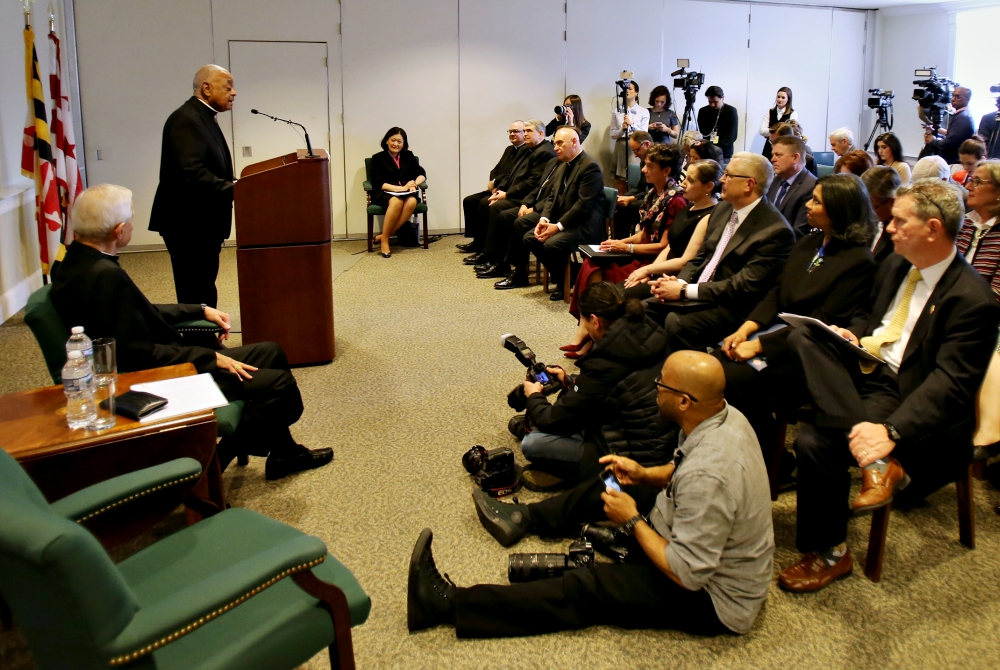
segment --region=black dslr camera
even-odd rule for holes
[[[502,343],[503,347],[514,353],[518,361],[522,363],[528,370],[528,379],[543,385],[543,394],[548,395],[562,389],[560,381],[546,372],[545,364],[536,360],[535,353],[519,338],[509,333],[502,336]],[[522,384],[518,385],[508,393],[508,405],[517,412],[526,410],[526,398]]]
[[[704,74],[700,72],[688,72],[686,68],[689,67],[689,59],[677,59],[678,69],[670,74],[673,78],[673,89],[681,89],[684,93],[686,102],[690,104],[694,102],[697,93],[704,84],[705,78]]]
[[[498,497],[514,493],[520,486],[520,472],[515,463],[514,453],[511,449],[506,447],[490,450],[486,449],[480,445],[476,445],[462,456],[463,466],[472,476],[477,485],[481,487],[485,492],[494,497]]]
[[[548,553],[526,554],[522,553],[509,555],[508,580],[512,583],[526,582],[561,576],[566,570],[593,565],[595,555],[593,545],[585,539],[581,539],[572,543],[569,548],[567,554]]]
[[[912,81],[918,87],[913,92],[912,99],[917,101],[928,121],[933,127],[934,133],[940,128],[943,117],[950,105],[951,95],[956,83],[948,78],[938,76],[935,68],[915,69],[915,76],[925,78]]]

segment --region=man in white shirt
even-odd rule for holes
[[[818,328],[794,328],[787,341],[800,360],[804,387],[816,411],[815,423],[801,424],[796,440],[799,470],[797,547],[805,556],[781,572],[779,584],[794,592],[816,591],[852,572],[853,563],[846,541],[848,515],[867,512],[887,504],[905,487],[908,500],[917,500],[965,473],[971,458],[971,439],[975,424],[975,399],[996,341],[1000,306],[988,285],[954,248],[964,209],[957,187],[935,180],[924,180],[899,190],[886,231],[891,236],[897,252],[882,264],[869,301],[856,313],[849,329],[832,328],[846,340],[883,360],[879,363],[864,360],[854,349]],[[845,503],[850,491],[849,465],[863,468],[862,490],[849,507]]]

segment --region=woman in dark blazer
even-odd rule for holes
[[[419,195],[394,196],[390,193],[415,191],[426,179],[426,174],[409,148],[406,133],[402,128],[394,127],[388,130],[381,142],[383,151],[372,156],[369,179],[372,185],[371,204],[382,207],[385,211],[381,234],[375,237],[376,242],[380,243],[382,257],[391,258],[389,239],[401,225],[410,219],[419,201]]]
[[[754,428],[761,445],[773,445],[775,426],[772,412],[785,406],[794,407],[793,399],[784,400],[785,391],[796,387],[797,362],[786,346],[788,328],[753,337],[782,322],[777,315],[782,312],[813,317],[829,325],[846,327],[859,304],[870,294],[876,267],[869,248],[877,221],[868,193],[860,179],[852,174],[827,175],[818,181],[807,205],[809,224],[819,230],[798,240],[791,251],[779,281],[750,314],[747,321],[733,334],[725,338],[714,354],[723,364],[726,375],[726,400],[742,411]],[[760,371],[747,360],[757,364],[762,360],[767,366]],[[765,458],[770,459],[769,448],[765,448]]]

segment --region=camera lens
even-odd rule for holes
[[[477,444],[462,456],[462,463],[465,469],[471,474],[475,474],[481,469],[483,461],[487,453],[485,448]]]
[[[550,578],[561,576],[568,566],[568,558],[565,554],[545,553],[536,554],[513,554],[509,556],[508,577],[509,583],[518,583]]]
[[[556,106],[554,109],[555,114],[560,116],[565,115],[565,107],[563,106]]]

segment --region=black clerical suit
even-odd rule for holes
[[[815,424],[800,424],[795,446],[798,458],[797,547],[804,553],[826,550],[845,541],[849,514],[848,499],[851,481],[848,466],[857,465],[847,446],[847,434],[855,424],[866,421],[891,423],[902,437],[889,456],[898,460],[913,482],[896,497],[918,500],[961,475],[971,460],[972,436],[975,425],[975,400],[995,345],[1000,315],[1000,305],[989,286],[960,254],[956,254],[929,296],[907,340],[898,373],[882,363],[870,374],[861,374],[858,356],[827,340],[811,328],[794,328],[786,341],[799,360],[801,379],[816,412]],[[870,335],[880,326],[913,265],[900,255],[892,255],[882,264],[868,299],[856,313],[849,328],[859,339]]]
[[[491,190],[485,190],[465,197],[462,202],[466,228],[465,233],[467,237],[472,237],[477,227],[477,212],[481,201],[488,199],[492,192]],[[512,171],[517,161],[521,156],[520,151],[525,145],[516,146],[512,145],[507,146],[498,162],[490,172],[489,179],[496,186],[496,181]]]
[[[698,110],[697,119],[698,129],[706,139],[714,131],[719,136],[717,145],[722,151],[726,163],[731,158],[734,152],[734,146],[738,133],[738,122],[739,116],[736,108],[728,104],[723,103],[722,107],[717,109],[707,105]]]
[[[236,434],[226,439],[226,445],[220,444],[220,462],[223,468],[238,453],[257,455],[297,453],[298,447],[287,428],[301,416],[303,408],[301,396],[282,349],[276,343],[262,343],[225,350],[225,356],[261,369],[251,373],[254,379],[240,381],[234,374],[216,368],[216,351],[209,347],[193,345],[171,325],[204,317],[202,306],[189,304],[152,305],[118,263],[118,257],[108,255],[76,240],[71,245],[53,281],[51,299],[65,327],[82,326],[91,338],[112,337],[116,340],[118,372],[127,372],[190,362],[201,373],[211,373],[228,400],[246,400],[247,406]]]
[[[730,239],[710,281],[698,284],[698,300],[713,303],[710,308],[683,314],[672,310],[670,303],[650,305],[657,311],[669,311],[665,324],[670,350],[693,349],[702,350],[717,343],[737,329],[778,280],[794,241],[794,234],[782,215],[769,203],[766,197],[762,197]],[[732,204],[720,201],[710,216],[705,240],[697,256],[684,267],[677,277],[694,285],[711,260],[734,211]]]
[[[475,249],[484,253],[489,263],[502,263],[508,245],[513,222],[523,201],[539,187],[547,174],[546,165],[556,157],[551,141],[544,140],[534,147],[525,146],[520,152],[521,156],[510,176],[499,189],[506,193],[506,197],[486,207],[485,213],[480,209],[480,223],[475,234]],[[502,216],[509,211],[510,215]]]
[[[760,332],[781,323],[778,314],[783,312],[812,317],[831,325],[846,327],[859,307],[870,295],[876,269],[874,260],[867,244],[850,243],[834,238],[823,248],[824,232],[817,231],[798,240],[792,248],[779,280],[751,312],[746,320],[757,322]],[[743,413],[752,425],[768,461],[775,434],[773,411],[801,406],[801,397],[795,392],[788,398],[787,391],[797,386],[794,378],[798,376],[798,364],[786,341],[792,329],[787,327],[759,337],[767,367],[757,372],[749,363],[731,361],[719,347],[714,352],[715,357],[722,362],[726,377],[726,400]],[[823,250],[822,263],[815,262],[821,246]]]
[[[230,235],[232,217],[234,170],[228,144],[217,122],[217,113],[197,97],[192,97],[168,117],[163,129],[159,181],[150,215],[149,230],[159,232],[169,252],[178,303],[217,305],[216,281],[222,244]]]
[[[604,188],[602,171],[598,163],[582,150],[573,160],[559,165],[552,177],[551,195],[542,202],[538,211],[539,218],[546,218],[552,224],[561,223],[562,230],[552,235],[543,243],[536,238],[532,229],[523,234],[516,258],[511,260],[515,268],[526,268],[529,252],[534,253],[556,281],[559,288],[563,288],[564,270],[569,254],[581,244],[597,243],[603,238],[604,202]]]
[[[528,254],[523,245],[523,239],[526,233],[533,230],[541,217],[540,211],[545,201],[551,197],[554,182],[553,178],[562,164],[557,158],[553,158],[543,165],[543,177],[540,185],[522,200],[522,204],[534,211],[521,217],[517,217],[517,210],[506,210],[500,214],[503,223],[510,219],[511,231],[506,254],[502,262],[508,265],[514,265],[514,273],[526,280],[527,272]]]
[[[805,204],[812,198],[812,193],[817,181],[816,177],[803,167],[794,179],[793,184],[785,189],[785,193],[781,195],[782,185],[787,182],[776,174],[767,194],[768,199],[783,216],[792,228],[798,238],[808,235],[812,229],[807,219],[808,211]]]

